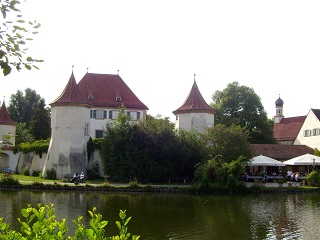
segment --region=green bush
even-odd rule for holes
[[[56,170],[52,168],[50,169],[48,169],[46,170],[45,179],[54,180],[56,180]]]
[[[32,176],[36,177],[40,177],[41,173],[40,175],[40,170],[33,170],[32,172]]]
[[[36,208],[29,205],[26,209],[22,209],[21,212],[24,219],[25,220],[17,218],[21,225],[21,231],[17,232],[9,229],[9,224],[3,222],[3,218],[0,218],[0,239],[13,239],[17,240],[34,239],[69,239],[73,240],[80,239],[122,240],[127,239],[138,240],[140,236],[131,235],[128,231],[127,225],[132,217],[126,218],[126,211],[120,210],[119,216],[122,221],[115,221],[119,231],[119,235],[110,237],[105,237],[105,228],[109,221],[102,221],[102,215],[97,213],[94,207],[92,211],[88,211],[91,218],[89,225],[85,226],[82,222],[83,218],[81,215],[77,220],[72,220],[76,228],[74,236],[67,236],[68,230],[66,223],[66,219],[62,219],[61,222],[57,221],[54,212],[53,204],[45,205],[38,204]]]
[[[24,167],[22,170],[22,175],[26,176],[30,176],[30,173],[28,167]]]
[[[133,188],[139,188],[140,186],[140,185],[137,179],[134,180],[129,182],[128,187]]]
[[[0,180],[0,185],[20,185],[19,181],[11,175],[5,174],[7,175],[3,175]]]
[[[320,184],[320,173],[316,171],[312,171],[311,173],[307,175],[307,179],[308,185],[315,186],[319,186]]]

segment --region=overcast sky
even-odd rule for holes
[[[270,118],[275,115],[275,101],[280,95],[284,102],[284,116],[289,117],[306,115],[311,108],[320,108],[319,94],[320,80],[320,1],[271,0],[265,1],[256,0],[248,1],[237,0],[205,1],[171,0],[151,1],[128,0],[124,1],[94,0],[89,1],[77,0],[28,0],[23,4],[22,13],[27,20],[36,20],[42,24],[40,32],[29,46],[28,54],[35,58],[44,59],[44,63],[38,64],[40,70],[23,70],[18,73],[14,72],[7,77],[1,77],[0,93],[1,101],[5,98],[8,106],[10,96],[18,90],[24,91],[27,86],[45,98],[47,105],[60,95],[69,79],[74,64],[74,73],[78,83],[89,68],[90,73],[116,74],[118,69],[121,77],[142,102],[148,106],[150,114],[154,116],[158,114],[174,119],[173,111],[182,105],[191,89],[196,73],[196,82],[205,100],[210,104],[213,92],[226,88],[229,83],[236,81],[255,90]]]

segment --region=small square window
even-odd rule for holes
[[[95,138],[103,138],[103,132],[104,134],[103,130],[96,130],[95,133]]]

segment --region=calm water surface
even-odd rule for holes
[[[76,219],[80,216],[85,216],[85,222],[89,220],[87,211],[97,206],[97,212],[102,214],[105,220],[109,221],[106,230],[108,236],[118,233],[114,222],[119,219],[118,214],[120,209],[127,210],[127,216],[133,216],[128,226],[132,234],[140,235],[142,239],[233,239],[316,239],[320,239],[320,194],[316,193],[282,194],[249,195],[233,196],[201,196],[174,194],[130,194],[67,192],[12,191],[0,191],[0,216],[5,218],[6,222],[11,223],[12,229],[19,230],[20,226],[17,220],[21,216],[20,209],[27,207],[27,203],[33,204],[40,203],[46,204],[53,203],[57,219],[68,218],[69,235],[73,233],[74,229],[71,219]]]

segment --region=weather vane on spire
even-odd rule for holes
[[[194,82],[196,79],[195,80],[196,74],[194,74]]]

